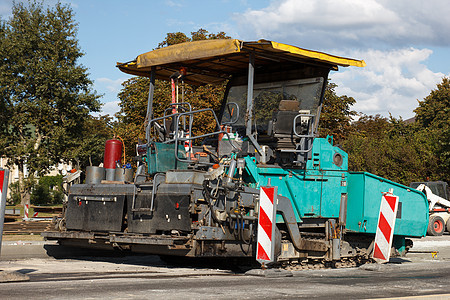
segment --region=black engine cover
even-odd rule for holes
[[[96,185],[80,184],[71,187],[66,214],[66,229],[71,230],[96,231],[103,231],[107,232],[112,231],[121,231],[123,222],[125,196],[133,191],[133,186],[129,185],[109,184],[100,184]]]
[[[128,201],[128,233],[147,233],[151,234],[174,230],[187,231],[191,231],[191,222],[189,212],[189,206],[192,188],[192,184],[167,184],[163,183],[158,186],[154,202],[154,210],[150,212],[151,200],[151,191],[138,193],[135,199],[134,207],[132,207],[133,201]]]

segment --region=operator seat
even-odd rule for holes
[[[272,121],[272,133],[274,137],[278,140],[277,144],[277,148],[282,148],[295,149],[296,144],[295,140],[297,139],[294,134],[293,126],[295,117],[299,114],[300,104],[299,100],[281,100],[279,104],[279,109],[274,115]],[[297,132],[301,132],[301,123],[300,118],[297,118],[296,123],[296,128]]]

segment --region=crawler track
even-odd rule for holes
[[[367,263],[372,263],[375,261],[369,257],[357,256],[359,257],[345,258],[338,261],[333,261],[313,260],[311,259],[298,262],[288,262],[281,264],[280,268],[293,271],[313,269],[347,268],[358,267]]]

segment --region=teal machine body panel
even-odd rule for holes
[[[348,155],[341,149],[333,145],[332,137],[314,139],[310,158],[306,164],[306,168],[294,169],[271,165],[256,164],[256,160],[251,157],[245,157],[247,172],[252,177],[253,187],[268,185],[270,178],[270,185],[278,187],[278,194],[290,198],[298,223],[307,218],[338,218],[342,205],[346,205],[346,229],[350,231],[375,234],[377,225],[382,196],[382,193],[388,192],[392,188],[394,195],[399,196],[399,210],[396,222],[394,234],[407,237],[419,237],[425,235],[428,222],[428,203],[424,194],[397,183],[369,173],[348,172]],[[282,216],[277,214],[277,222],[283,222]]]
[[[372,174],[364,172],[350,172],[349,175],[347,229],[355,232],[376,233],[380,207],[380,201],[382,196],[382,192],[386,192],[390,189],[393,189],[393,194],[399,197],[399,202],[396,222],[394,232],[395,235],[415,237],[420,236],[425,236],[428,223],[428,202],[425,195],[421,192]]]
[[[178,153],[175,153],[173,144],[169,144],[156,142],[151,142],[147,148],[148,170],[148,174],[152,175],[158,173],[162,173],[166,172],[170,170],[182,170],[187,169],[188,163],[180,161],[176,159],[175,155],[184,159],[186,155],[185,148],[180,145],[178,147]]]

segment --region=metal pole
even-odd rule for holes
[[[254,73],[254,54],[250,52],[249,57],[248,79],[247,101],[247,105],[246,124],[246,134],[248,137],[252,136],[252,132],[253,106],[253,95]]]
[[[254,68],[255,62],[254,53],[250,52],[249,55],[248,81],[247,100],[247,112],[245,117],[246,125],[246,134],[249,139],[256,149],[261,156],[261,162],[266,164],[266,159],[265,154],[256,139],[254,133],[252,129],[253,117],[253,99],[254,77]]]
[[[2,235],[3,235],[4,221],[6,205],[7,190],[9,177],[9,170],[4,169],[0,169],[0,254],[1,256]]]
[[[150,121],[153,117],[153,113],[152,109],[154,93],[155,83],[155,75],[156,71],[155,67],[152,67],[151,70],[150,82],[149,89],[148,103],[147,108],[146,121],[146,136],[147,142],[149,141],[150,137]]]

